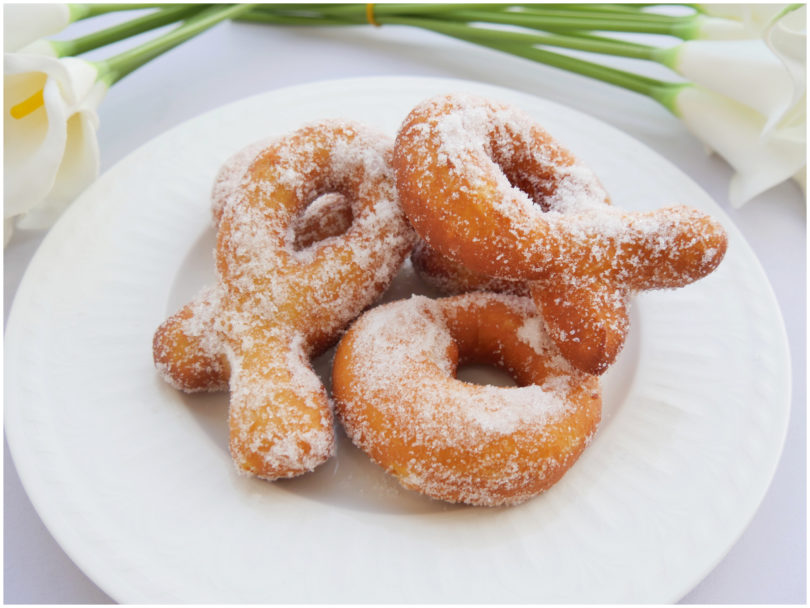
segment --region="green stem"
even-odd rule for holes
[[[497,23],[517,26],[546,31],[573,31],[589,30],[670,35],[682,38],[692,36],[697,26],[696,16],[674,17],[655,15],[653,19],[627,19],[624,15],[608,16],[586,16],[576,13],[563,15],[559,14],[541,14],[534,12],[529,14],[517,12],[497,13],[471,10],[448,13],[447,17],[457,21]]]
[[[501,12],[511,5],[505,4],[453,4],[443,3],[439,4],[421,3],[374,3],[373,10],[375,15],[389,16],[404,15],[427,15],[474,9]],[[367,9],[367,4],[319,4],[317,9],[322,15],[337,16],[353,16],[358,14],[364,17]],[[272,10],[279,5],[265,4],[261,7]],[[280,5],[283,6],[297,6],[295,5]],[[303,5],[308,7],[312,5]]]
[[[451,29],[447,28],[447,24],[437,24],[424,20],[421,27],[483,46],[497,50],[614,85],[639,93],[657,101],[673,112],[675,98],[684,85],[655,79],[565,55],[537,48],[531,44],[500,40],[493,37],[482,37],[477,29],[469,26],[459,26]]]
[[[664,81],[539,48],[535,45],[554,46],[603,54],[617,55],[667,64],[671,62],[672,50],[602,37],[582,31],[590,29],[655,33],[681,36],[691,33],[695,27],[695,15],[683,18],[655,15],[653,19],[638,20],[626,19],[624,12],[617,10],[612,14],[595,17],[591,14],[564,15],[547,12],[543,15],[475,10],[436,10],[426,19],[423,13],[412,16],[394,12],[396,4],[374,6],[374,18],[378,23],[403,25],[421,28],[527,59],[624,88],[651,98],[674,113],[676,96],[689,84]],[[366,23],[365,8],[358,5],[330,5],[324,9],[308,5],[306,14],[276,5],[263,5],[241,16],[241,20],[302,25],[348,25]],[[481,22],[524,26],[549,33],[539,34],[481,27]],[[480,24],[459,23],[466,20]],[[443,5],[452,9],[459,5]]]
[[[600,19],[604,20],[670,24],[675,20],[684,18],[646,12],[639,9],[648,5],[589,4],[583,5],[535,4],[413,4],[382,3],[372,5],[375,17],[390,17],[405,16],[424,17],[428,15],[446,15],[447,19],[466,21],[470,19],[456,17],[468,11],[474,12],[479,16],[474,20],[489,21],[485,15],[551,17],[581,19],[583,14],[592,19]],[[365,19],[366,5],[360,4],[263,4],[260,9],[272,12],[296,12],[300,15],[302,11],[316,12],[321,16],[329,16],[355,19]]]
[[[312,17],[348,20],[357,23],[366,23],[368,5],[360,4],[308,3],[303,4],[267,3],[257,5],[254,10],[258,13],[272,14],[279,17]],[[372,8],[374,15],[390,16],[405,15],[428,15],[451,12],[455,10],[478,8],[482,10],[494,10],[501,11],[507,5],[493,4],[427,4],[375,3]]]
[[[75,56],[89,51],[183,19],[203,9],[204,5],[171,5],[143,16],[72,40],[62,41],[49,41],[59,57]]]
[[[653,59],[658,49],[655,47],[575,32],[564,34],[540,34],[519,32],[488,28],[435,20],[399,18],[386,20],[386,22],[423,28],[454,37],[481,44],[492,43],[535,45],[543,45],[645,60]]]
[[[499,41],[503,43],[519,43],[529,45],[544,45],[645,60],[654,60],[659,49],[651,46],[571,31],[564,34],[545,34],[521,32],[474,26],[443,20],[403,17],[384,17],[374,16],[386,24],[411,26],[430,30],[453,37],[459,37],[471,42]],[[337,21],[333,18],[277,15],[269,10],[258,8],[242,16],[239,20],[281,25],[303,25],[316,26],[349,25],[360,23],[360,21]]]
[[[648,12],[595,9],[586,10],[555,6],[550,8],[546,4],[539,7],[529,7],[519,10],[505,11],[510,15],[533,16],[540,18],[545,17],[550,17],[562,19],[586,19],[633,23],[656,23],[669,24],[675,19],[679,19],[683,17],[676,17]]]
[[[165,7],[167,4],[152,3],[144,4],[140,3],[136,4],[69,4],[68,6],[72,22],[112,12],[116,12],[125,11]]]
[[[790,4],[785,7],[776,15],[772,19],[772,21],[776,21],[782,18],[789,13],[799,9],[804,5],[800,3],[793,3],[795,4]]]
[[[644,95],[658,102],[669,110],[674,112],[674,102],[677,95],[684,86],[689,86],[682,83],[668,82],[642,76],[637,74],[537,48],[510,44],[496,44],[478,43],[488,47],[594,79]]]
[[[512,10],[515,5],[397,4],[375,4],[373,8],[374,19],[378,23],[398,23],[401,18],[424,18],[427,14],[432,18],[446,22],[485,23],[516,26],[548,32],[567,32],[588,30],[671,35],[687,39],[693,37],[699,25],[697,14],[685,16],[672,16],[639,11],[613,10],[599,10],[593,11],[565,9],[555,5],[519,5],[520,10]],[[276,18],[265,21],[278,23],[287,22],[290,17],[301,18],[335,19],[356,24],[367,23],[366,5],[353,4],[315,5],[286,5],[264,4],[257,7],[256,12],[275,14]]]
[[[337,20],[333,17],[308,16],[304,16],[297,14],[278,14],[267,11],[253,9],[238,16],[235,20],[243,22],[250,22],[271,25],[294,26],[344,26],[357,25],[358,23],[350,21],[341,20]]]
[[[586,3],[556,4],[550,3],[541,5],[543,8],[556,9],[561,9],[569,11],[585,11],[591,13],[601,12],[610,13],[632,14],[639,13],[650,14],[644,13],[643,9],[655,5],[649,4],[590,4]],[[537,3],[519,5],[524,8],[530,10],[537,7]]]
[[[236,5],[215,5],[193,16],[181,25],[165,35],[96,64],[99,70],[99,78],[110,86],[136,69],[167,51],[173,48],[224,20],[236,17],[250,9],[252,5],[246,4]]]
[[[565,34],[570,37],[575,37],[586,40],[590,40],[599,43],[604,43],[606,49],[610,46],[627,49],[628,52],[622,56],[643,59],[651,59],[659,47],[638,43],[632,42],[628,40],[600,36],[586,32],[580,31],[570,31]],[[621,53],[605,50],[605,54],[613,54],[620,55]],[[603,51],[594,51],[598,53]]]
[[[678,59],[684,42],[675,46],[658,48],[654,50],[651,60],[656,62],[672,70],[677,72]]]

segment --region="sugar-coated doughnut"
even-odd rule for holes
[[[325,193],[309,204],[293,221],[291,228],[295,236],[293,244],[294,249],[303,249],[323,239],[341,234],[350,226],[353,218],[350,201],[344,196],[338,193]],[[268,138],[253,143],[241,149],[226,160],[216,175],[211,194],[212,208],[212,218],[215,226],[218,226],[225,206],[230,197],[238,190],[242,179],[250,166],[263,150],[271,145],[275,140]]]
[[[591,373],[602,373],[614,359],[623,345],[628,326],[627,299],[632,291],[683,286],[712,272],[724,257],[728,237],[720,224],[696,209],[684,206],[667,207],[648,212],[630,212],[610,206],[606,192],[594,174],[529,117],[517,109],[473,96],[450,95],[431,98],[413,109],[400,128],[395,145],[394,164],[401,203],[411,224],[431,248],[478,274],[533,282],[532,292],[553,339],[573,365]]]
[[[571,467],[593,436],[601,415],[601,400],[597,378],[573,368],[561,355],[547,335],[530,299],[512,295],[479,292],[435,300],[418,296],[376,307],[362,314],[338,344],[333,369],[333,392],[337,415],[351,440],[406,487],[441,500],[488,506],[520,503],[552,486]],[[497,366],[512,375],[518,387],[500,387],[467,383],[454,378],[459,364],[478,362]]]
[[[214,197],[218,227],[216,251],[217,285],[206,290],[158,329],[152,347],[157,368],[171,384],[185,390],[230,389],[229,421],[231,454],[239,471],[268,479],[294,476],[310,470],[330,457],[334,450],[333,416],[325,389],[311,367],[310,358],[335,342],[343,328],[385,290],[410,249],[414,238],[398,203],[391,165],[391,143],[386,137],[355,123],[332,120],[308,125],[271,143],[260,152],[253,150],[244,154],[254,158],[238,178],[233,178],[221,203]],[[344,222],[339,231],[331,221],[326,229],[316,216],[307,221],[304,210],[314,201],[330,210],[337,223]],[[295,230],[311,228],[309,236],[302,240]]]
[[[273,138],[264,138],[248,145],[239,150],[228,158],[222,165],[215,176],[211,192],[211,211],[214,225],[218,226],[224,209],[231,196],[238,192],[243,179],[250,166],[263,150],[270,146],[276,140]]]
[[[218,391],[227,390],[230,373],[230,367],[223,340],[219,332],[224,291],[221,285],[217,284],[204,289],[192,300],[160,325],[153,337],[153,358],[157,369],[164,380],[176,389],[186,392]]]
[[[410,258],[413,268],[422,280],[444,294],[453,295],[474,291],[487,291],[528,296],[531,292],[529,285],[526,281],[487,276],[470,270],[461,264],[439,253],[422,240],[418,240],[411,253]]]

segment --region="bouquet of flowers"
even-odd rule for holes
[[[649,97],[680,118],[686,127],[736,170],[728,191],[731,204],[738,206],[785,180],[794,179],[804,186],[806,158],[806,7],[802,5],[486,4],[267,4],[255,5],[53,4],[49,5],[5,5],[4,94],[5,242],[15,227],[36,229],[50,226],[64,209],[98,174],[97,109],[107,90],[122,78],[172,48],[224,20],[233,19],[280,26],[366,26],[394,25],[420,28],[619,86]],[[71,40],[46,40],[75,22],[109,12],[138,10],[132,20]],[[172,23],[177,27],[123,53],[93,63],[79,57],[83,53]],[[619,56],[659,64],[671,70],[673,79],[665,81],[599,64],[599,56]],[[660,37],[661,44],[642,44],[632,38],[640,33]]]

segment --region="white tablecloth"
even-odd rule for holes
[[[775,291],[786,324],[793,367],[791,421],[781,462],[761,507],[737,543],[697,587],[682,600],[686,603],[801,603],[805,601],[806,569],[806,421],[805,348],[806,308],[806,199],[797,185],[789,182],[769,191],[738,210],[728,205],[727,188],[732,171],[719,157],[707,155],[702,145],[662,108],[641,96],[570,74],[424,32],[394,26],[337,28],[282,28],[236,23],[223,24],[174,50],[116,84],[101,105],[99,138],[103,171],[147,141],[182,122],[221,105],[268,90],[321,80],[348,77],[405,75],[462,78],[503,86],[555,101],[591,115],[618,128],[660,153],[694,179],[724,208],[755,250]],[[6,445],[4,465],[5,515],[4,559],[5,601],[9,603],[102,603],[112,601],[75,566],[46,530],[25,494]],[[18,285],[44,233],[18,232],[4,252],[4,310],[6,319]],[[79,24],[76,31],[115,21],[118,17],[105,17]]]

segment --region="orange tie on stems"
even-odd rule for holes
[[[376,21],[374,13],[374,3],[366,3],[366,18],[368,23],[376,27],[380,27],[382,25]]]

